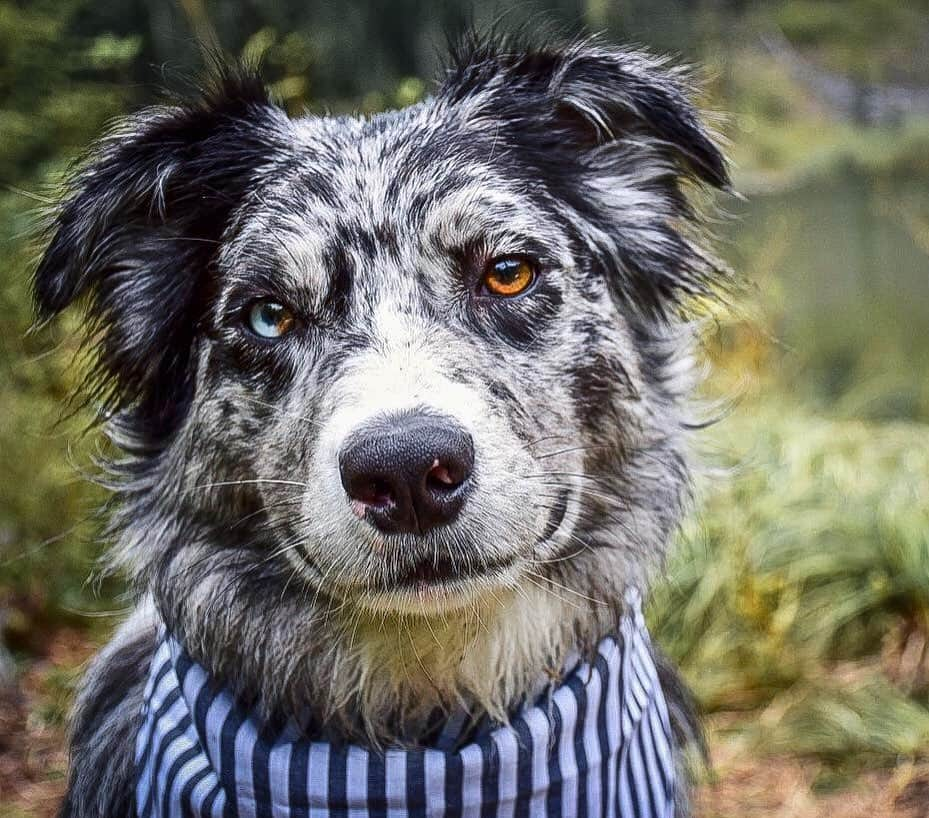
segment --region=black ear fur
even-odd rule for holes
[[[563,145],[583,150],[644,133],[663,144],[669,157],[686,173],[715,188],[728,189],[730,182],[725,159],[701,121],[691,100],[686,71],[669,67],[666,61],[641,51],[608,47],[591,38],[575,40],[560,48],[526,46],[514,39],[469,34],[453,47],[450,65],[439,95],[454,104],[483,96],[488,114],[526,126],[534,121]]]
[[[51,238],[34,276],[34,297],[39,318],[50,318],[80,298],[86,300],[86,335],[95,352],[88,393],[104,413],[132,407],[138,433],[153,441],[171,430],[189,394],[194,341],[209,288],[209,269],[231,214],[273,149],[287,139],[287,117],[269,101],[264,85],[255,73],[221,68],[198,99],[178,106],[148,109],[124,121],[97,144],[71,181],[70,189],[50,227]]]

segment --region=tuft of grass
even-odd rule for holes
[[[705,710],[752,710],[741,726],[764,751],[812,754],[832,764],[884,764],[929,753],[929,701],[927,697],[929,621],[929,426],[918,423],[869,423],[816,416],[796,406],[785,395],[758,406],[744,407],[712,430],[706,443],[727,473],[723,479],[705,479],[701,509],[687,524],[668,568],[668,578],[654,593],[649,614],[658,641],[680,664]]]
[[[849,762],[855,768],[892,762],[901,757],[916,757],[925,754],[929,744],[929,710],[892,687],[878,674],[870,674],[866,670],[810,680],[778,695],[749,729],[749,734],[766,752],[816,756],[837,765]]]

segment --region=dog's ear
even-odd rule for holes
[[[289,120],[268,98],[260,77],[241,70],[221,69],[196,101],[176,106],[149,109],[122,122],[96,145],[75,175],[51,225],[51,238],[34,276],[34,297],[39,318],[48,319],[79,299],[87,306],[86,336],[93,349],[94,364],[90,377],[91,396],[104,413],[131,407],[145,436],[158,437],[169,431],[189,394],[193,347],[209,291],[210,268],[231,216],[277,145],[288,139]]]
[[[582,231],[599,245],[595,250],[607,267],[616,259],[622,263],[611,278],[630,301],[652,315],[663,316],[690,295],[707,296],[723,267],[688,237],[685,225],[696,217],[685,190],[685,182],[728,191],[730,184],[726,161],[694,105],[687,72],[645,52],[603,45],[594,39],[577,40],[559,48],[529,48],[507,40],[469,35],[453,50],[452,61],[438,96],[469,122],[492,132],[496,154],[526,162],[568,207],[567,213],[595,230]]]
[[[646,135],[659,142],[682,168],[713,187],[725,188],[730,185],[725,159],[700,119],[691,99],[687,72],[645,52],[604,46],[592,39],[579,40],[560,48],[534,48],[521,46],[512,41],[469,34],[453,48],[451,62],[440,96],[453,103],[472,102],[475,113],[482,109],[496,119],[509,120],[531,131],[542,130],[566,150],[584,151],[615,141]]]

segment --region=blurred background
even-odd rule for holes
[[[52,815],[64,777],[63,721],[80,667],[118,621],[125,603],[119,578],[95,579],[102,494],[85,480],[97,436],[83,434],[89,415],[62,411],[78,377],[75,318],[30,334],[29,276],[39,250],[35,227],[57,192],[62,172],[113,118],[185,87],[211,47],[261,63],[277,97],[290,111],[375,111],[412,102],[429,93],[447,34],[502,18],[504,27],[544,18],[570,32],[583,27],[702,64],[707,82],[703,105],[725,114],[719,127],[730,141],[736,185],[746,200],[725,199],[715,227],[721,252],[745,279],[747,292],[736,308],[712,317],[702,352],[714,367],[705,394],[732,407],[698,442],[712,468],[699,480],[698,501],[649,613],[656,638],[683,669],[706,715],[714,767],[704,775],[697,810],[703,816],[927,816],[929,807],[929,0],[571,0],[523,5],[477,0],[225,0],[0,0],[0,818]]]

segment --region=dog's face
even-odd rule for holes
[[[365,119],[287,118],[254,81],[227,77],[197,105],[141,113],[103,143],[100,157],[78,176],[35,282],[40,309],[50,315],[86,294],[99,341],[97,384],[134,459],[124,546],[137,577],[156,588],[189,587],[210,605],[225,604],[232,583],[242,607],[254,584],[254,610],[298,587],[308,608],[319,596],[375,614],[441,615],[542,586],[588,598],[592,587],[613,600],[659,555],[677,518],[686,477],[681,440],[681,326],[676,313],[687,298],[710,293],[716,268],[691,237],[684,183],[727,184],[723,161],[694,113],[677,76],[646,55],[579,44],[562,50],[518,51],[482,44],[460,53],[436,96],[405,110]]]
[[[631,340],[602,278],[575,252],[571,235],[550,193],[528,184],[521,157],[499,143],[496,155],[486,125],[429,103],[402,113],[334,128],[317,120],[296,124],[291,167],[258,186],[217,258],[217,291],[195,391],[191,438],[235,469],[202,471],[202,481],[261,480],[252,488],[275,533],[272,542],[309,583],[373,609],[427,611],[459,606],[513,585],[570,544],[579,502],[574,482],[594,437],[581,414],[587,365],[597,355],[635,367]]]
[[[315,119],[293,124],[294,146],[281,157],[282,168],[256,184],[220,248],[215,269],[216,296],[209,308],[188,439],[201,450],[197,479],[202,483],[259,480],[250,487],[275,532],[271,541],[310,583],[373,608],[421,611],[458,606],[533,578],[540,565],[582,547],[573,536],[587,489],[597,493],[597,473],[586,474],[585,463],[610,463],[596,447],[641,446],[647,401],[632,385],[642,380],[635,340],[608,287],[607,274],[588,254],[563,204],[519,144],[493,121],[430,102],[397,114],[338,126]]]

